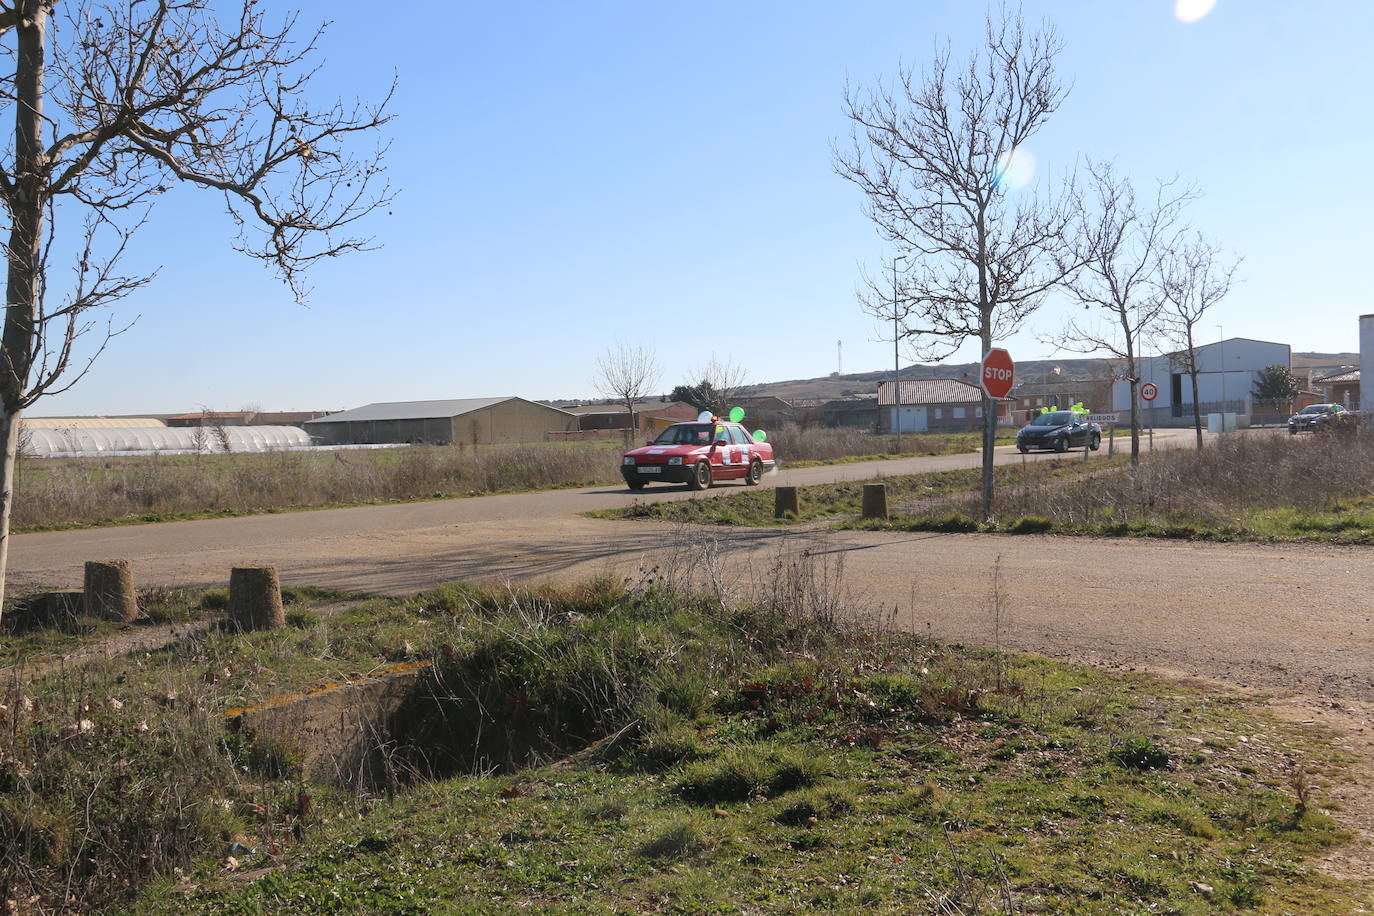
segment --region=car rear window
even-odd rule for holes
[[[732,442],[736,444],[745,445],[749,444],[749,438],[742,428],[735,426],[728,427]]]

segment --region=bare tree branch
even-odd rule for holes
[[[1064,283],[1072,298],[1084,307],[1085,317],[1069,319],[1055,343],[1059,349],[1082,353],[1107,353],[1121,361],[1122,376],[1130,387],[1131,463],[1138,464],[1140,431],[1138,387],[1140,383],[1138,364],[1143,345],[1157,330],[1164,299],[1159,279],[1162,260],[1177,239],[1185,205],[1198,196],[1196,189],[1179,186],[1176,180],[1159,182],[1152,202],[1139,202],[1130,179],[1118,176],[1111,162],[1089,164],[1089,199],[1077,201],[1077,249],[1069,253],[1067,261],[1075,267]]]
[[[1190,239],[1182,240],[1167,253],[1161,265],[1160,290],[1162,299],[1161,328],[1165,338],[1175,350],[1170,355],[1174,365],[1190,377],[1197,448],[1202,449],[1202,427],[1199,391],[1200,367],[1194,331],[1208,311],[1229,293],[1242,259],[1236,256],[1228,261],[1223,259],[1221,247],[1198,233]]]
[[[0,77],[0,101],[15,114],[10,143],[0,145],[0,201],[6,217],[7,298],[0,351],[0,440],[6,444],[0,471],[0,601],[3,590],[19,413],[40,398],[66,390],[80,380],[112,340],[131,326],[93,317],[101,310],[147,285],[154,275],[126,275],[118,264],[156,199],[177,182],[220,192],[239,232],[235,248],[270,265],[300,301],[306,296],[305,273],[317,260],[367,248],[372,240],[356,231],[359,221],[391,201],[383,170],[384,142],[359,155],[352,152],[359,140],[387,124],[392,85],[377,103],[315,103],[311,85],[322,28],[301,35],[294,14],[272,23],[261,0],[13,0],[0,3],[0,53],[14,64],[9,76]],[[75,246],[73,284],[57,305],[48,302],[49,259],[69,249],[57,223],[79,213],[86,224],[82,244]]]
[[[850,143],[833,147],[834,169],[863,192],[866,212],[882,237],[911,259],[898,295],[888,298],[869,281],[864,308],[876,318],[890,318],[894,300],[906,303],[905,333],[924,357],[942,361],[968,339],[977,339],[983,351],[1018,330],[1074,265],[1062,251],[1070,220],[1063,200],[1012,187],[1009,172],[1066,96],[1053,67],[1062,43],[1049,25],[1028,34],[1020,18],[1004,11],[987,19],[983,44],[961,69],[952,68],[948,48],[940,50],[924,75],[902,68],[894,82],[861,92],[846,86],[843,104],[851,125]],[[994,405],[985,399],[984,514],[989,514],[996,419]]]
[[[595,382],[599,391],[608,398],[615,398],[625,405],[632,433],[637,432],[639,427],[635,412],[636,403],[643,400],[657,385],[660,377],[660,371],[654,351],[642,344],[632,346],[618,341],[616,345],[605,352],[598,360],[599,375]]]

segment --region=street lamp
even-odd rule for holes
[[[900,411],[902,402],[900,387],[900,361],[899,350],[900,328],[900,313],[898,305],[898,263],[906,260],[906,255],[898,255],[893,258],[893,270],[892,303],[894,331],[894,429],[896,436],[896,453],[901,454],[901,418]]]
[[[1222,402],[1223,424],[1224,430],[1224,414],[1227,408],[1226,387],[1226,371],[1227,369],[1224,357],[1224,332],[1223,325],[1218,324],[1219,339],[1218,343],[1219,347],[1219,360],[1221,368],[1222,382],[1222,393],[1223,397]]]

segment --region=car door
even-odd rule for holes
[[[709,450],[709,457],[713,478],[718,479],[730,479],[733,469],[730,463],[729,440],[729,433],[725,424],[716,424],[712,434],[712,445]]]
[[[743,477],[747,475],[749,467],[753,459],[753,443],[745,429],[737,425],[731,425],[729,429],[732,445],[732,457],[737,459],[738,472],[736,476]]]

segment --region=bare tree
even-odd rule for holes
[[[371,240],[355,234],[358,221],[391,199],[381,170],[382,147],[356,157],[348,148],[386,122],[389,91],[378,105],[333,102],[317,107],[310,98],[319,30],[300,32],[293,14],[269,23],[262,0],[63,0],[0,0],[0,53],[11,58],[8,74],[0,78],[0,96],[15,114],[13,138],[0,148],[0,199],[9,220],[7,294],[0,366],[0,436],[5,449],[0,469],[0,601],[8,546],[18,417],[39,398],[71,388],[122,328],[96,319],[96,311],[143,287],[152,275],[125,275],[118,261],[158,197],[176,183],[218,193],[239,232],[235,249],[270,264],[298,298],[306,296],[302,273],[316,261],[368,247]],[[59,297],[50,296],[49,256],[75,251],[71,284]],[[76,243],[63,227],[75,219],[85,226]]]
[[[600,374],[595,383],[599,391],[608,398],[614,398],[625,404],[630,423],[630,436],[636,434],[639,429],[635,411],[635,404],[644,399],[659,383],[660,371],[654,351],[641,344],[632,346],[618,341],[615,346],[607,350],[598,360]]]
[[[1175,245],[1165,258],[1162,265],[1160,283],[1165,305],[1161,318],[1163,331],[1175,351],[1170,357],[1174,365],[1189,376],[1191,384],[1194,422],[1198,450],[1203,447],[1201,410],[1199,394],[1199,375],[1201,371],[1194,332],[1209,310],[1229,293],[1241,260],[1238,256],[1225,263],[1221,247],[1198,234],[1192,239]]]
[[[1063,206],[1028,190],[1015,194],[1010,177],[1014,165],[1027,155],[1026,145],[1056,111],[1066,94],[1053,69],[1062,44],[1050,26],[1028,35],[1020,17],[1003,12],[987,20],[984,42],[959,71],[951,68],[949,50],[941,51],[924,75],[901,69],[895,83],[857,94],[846,87],[845,108],[851,123],[851,145],[834,149],[834,170],[864,192],[867,212],[881,234],[911,260],[897,298],[912,303],[904,331],[926,358],[944,359],[968,339],[978,339],[982,353],[1016,331],[1064,276],[1064,258],[1059,257],[1068,220]],[[996,417],[995,402],[984,397],[983,515],[990,516]],[[877,318],[891,317],[891,303],[875,288],[869,311]]]
[[[702,379],[699,386],[703,401],[712,413],[722,416],[726,415],[747,381],[747,370],[729,357],[719,358],[713,353],[707,363],[694,372],[692,376]]]
[[[1138,388],[1140,384],[1139,361],[1145,340],[1157,332],[1164,299],[1159,281],[1161,260],[1176,237],[1184,206],[1198,195],[1192,188],[1179,188],[1175,181],[1159,182],[1152,202],[1139,202],[1129,178],[1119,177],[1110,163],[1089,164],[1091,180],[1087,196],[1078,206],[1077,251],[1070,257],[1080,267],[1067,277],[1066,288],[1087,313],[1083,318],[1070,318],[1056,343],[1059,348],[1082,353],[1107,353],[1119,360],[1118,374],[1129,384],[1131,428],[1131,463],[1139,463],[1140,425]]]

